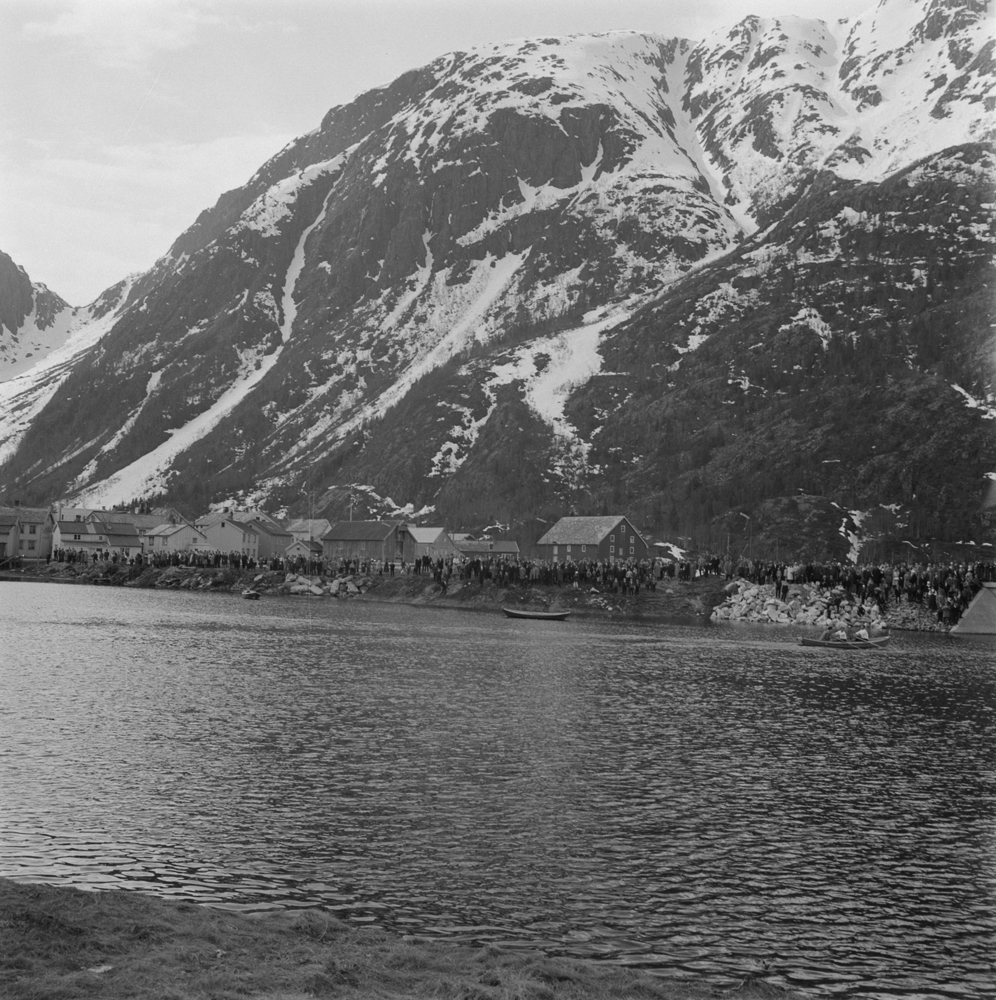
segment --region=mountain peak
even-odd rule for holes
[[[675,402],[693,376],[738,388],[698,390],[718,408],[710,422],[744,434],[743,413],[778,407],[806,373],[834,371],[855,344],[835,308],[863,330],[872,299],[907,352],[919,378],[935,378],[926,332],[893,301],[893,281],[937,321],[955,293],[952,267],[977,282],[985,243],[986,179],[964,166],[991,134],[992,47],[976,2],[889,0],[846,22],[750,17],[697,43],[639,32],[524,39],[450,53],[328,112],[318,127],[290,143],[197,220],[152,269],[109,297],[90,346],[56,370],[42,366],[19,385],[17,420],[11,392],[0,398],[13,482],[108,502],[161,493],[205,501],[243,489],[287,503],[302,476],[320,475],[331,488],[347,480],[419,507],[478,510],[504,491],[532,511],[572,490],[600,499],[614,482],[639,482],[643,506],[682,504],[700,488],[681,478],[719,448],[739,449],[723,430],[699,438],[687,420],[707,420],[691,399]],[[621,430],[629,412],[668,441],[690,443],[689,456],[672,469],[681,497],[652,474],[654,448],[637,429]],[[949,198],[942,225],[922,200],[931,184]],[[764,345],[785,339],[794,364],[783,373]],[[949,380],[979,400],[988,392],[959,369]],[[833,255],[854,262],[846,286],[833,284]],[[802,271],[820,288],[837,288],[825,301],[802,287]],[[889,242],[909,218],[909,248]],[[877,245],[889,245],[889,264],[879,261]],[[737,339],[741,328],[754,330],[751,345]],[[625,467],[617,457],[639,440]]]

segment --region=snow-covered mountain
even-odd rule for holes
[[[0,252],[0,381],[5,380],[36,365],[50,353],[64,344],[73,328],[81,325],[90,317],[71,307],[59,296],[40,283],[33,283],[23,268],[15,263],[7,254]]]
[[[329,112],[317,129],[293,142],[197,219],[150,271],[111,291],[75,341],[81,348],[0,384],[0,476],[28,498],[68,494],[96,504],[161,493],[196,505],[235,494],[293,507],[317,488],[331,511],[358,484],[367,494],[450,515],[513,516],[566,503],[582,506],[624,501],[647,515],[688,502],[652,471],[656,447],[643,433],[625,468],[594,458],[625,420],[641,406],[670,413],[687,370],[703,379],[750,379],[734,331],[758,315],[771,317],[757,336],[770,348],[786,325],[816,331],[817,346],[876,337],[868,287],[898,279],[918,290],[931,267],[916,264],[925,226],[942,234],[948,268],[979,284],[992,249],[992,142],[996,104],[991,5],[975,0],[884,0],[860,17],[841,22],[751,18],[699,42],[630,33],[536,39],[452,53]],[[856,257],[854,274],[843,284],[814,266],[814,255],[834,255],[834,239]],[[978,291],[932,279],[922,312]],[[797,283],[787,313],[774,301],[773,262]],[[692,413],[674,413],[668,428],[640,408],[643,429],[656,426],[658,444]],[[986,409],[992,371],[962,389]],[[906,338],[917,316],[904,312],[890,320]],[[935,377],[937,364],[914,357],[908,370]],[[802,296],[797,277],[805,272],[821,283]],[[984,308],[974,322],[991,340],[992,332]],[[836,312],[808,300],[836,295]],[[708,339],[727,351],[697,350]],[[807,247],[817,219],[822,238]]]

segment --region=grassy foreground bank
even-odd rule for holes
[[[412,942],[375,929],[347,925],[319,910],[244,915],[194,904],[173,902],[126,890],[86,892],[66,887],[23,884],[0,878],[0,995],[7,1000],[54,1000],[142,998],[149,1000],[301,1000],[306,997],[337,997],[346,1000],[618,1000],[701,1000],[722,995],[724,991],[664,980],[602,962],[546,958],[540,954],[467,947],[445,942]],[[740,988],[726,992],[744,1000],[771,997],[788,999],[791,995],[748,974]]]

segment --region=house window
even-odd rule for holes
[[[559,549],[558,545],[554,544],[552,549],[552,553],[555,558],[558,554]]]
[[[29,534],[34,535],[36,534],[36,525],[30,525],[29,528]]]
[[[569,556],[571,553],[571,545],[569,544],[567,545],[566,546],[566,552]]]
[[[586,552],[586,545],[582,543],[581,548],[582,553]]]
[[[609,550],[610,554],[614,554],[615,552],[615,547],[614,545],[610,545]]]
[[[75,541],[79,541],[81,538],[82,537],[78,534],[75,534],[73,537]]]
[[[634,553],[634,547],[632,546],[630,546],[629,550],[629,554],[632,556]]]
[[[635,543],[635,536],[631,535],[630,538],[630,543],[631,545]]]
[[[36,544],[34,540],[29,540],[28,545],[28,549],[31,550],[35,550],[36,546]]]
[[[616,535],[612,534],[610,536],[610,541],[613,542],[615,541],[615,536]]]

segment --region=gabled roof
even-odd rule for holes
[[[240,522],[246,526],[250,526],[256,529],[258,534],[265,534],[277,538],[292,538],[291,533],[278,525],[272,522],[253,519],[252,521]]]
[[[623,514],[591,517],[563,517],[555,524],[537,541],[536,545],[569,544],[590,544],[597,545],[607,537],[624,519]]]
[[[294,534],[308,534],[316,539],[321,537],[321,535],[331,527],[331,524],[326,518],[314,519],[299,518],[288,524],[286,530]]]
[[[423,544],[430,544],[439,540],[441,534],[445,534],[445,529],[442,527],[422,527],[408,525],[406,529],[416,543]]]
[[[188,526],[179,524],[166,524],[162,524],[146,532],[146,537],[166,537]]]
[[[314,554],[319,555],[323,554],[323,547],[321,542],[314,539],[307,540],[305,539],[296,539],[287,546],[287,552],[295,546],[299,545],[304,547]]]
[[[255,522],[263,523],[279,529],[283,531],[283,526],[274,518],[263,511],[255,509],[249,510],[232,510],[227,512],[227,516],[230,520],[242,523]]]
[[[68,521],[58,521],[58,529],[64,534],[80,534],[85,535],[106,534],[105,527],[99,522],[79,521],[72,520]]]
[[[13,516],[18,518],[23,521],[31,523],[38,523],[46,520],[50,512],[48,509],[40,508],[26,507],[19,505],[15,507],[9,506],[0,506],[0,516]]]
[[[228,513],[212,513],[200,518],[195,521],[194,527],[202,530],[220,524],[227,522],[241,530],[250,531],[259,534],[254,523],[246,522],[241,522],[236,520]]]
[[[146,537],[168,537],[182,530],[187,529],[193,532],[203,538],[205,537],[202,531],[186,523],[172,524],[162,524],[146,532]]]
[[[137,539],[139,535],[139,530],[134,524],[130,523],[114,521],[115,522],[93,522],[100,525],[108,535],[123,536],[129,536]]]
[[[339,521],[332,525],[322,536],[323,540],[334,541],[385,541],[397,527],[397,522],[369,521]]]
[[[8,515],[0,512],[0,527],[8,529],[19,522],[19,518],[16,516]]]
[[[167,522],[168,518],[158,514],[139,514],[121,511],[94,511],[89,515],[89,519],[95,519],[106,523],[129,525],[143,531],[160,525]]]

